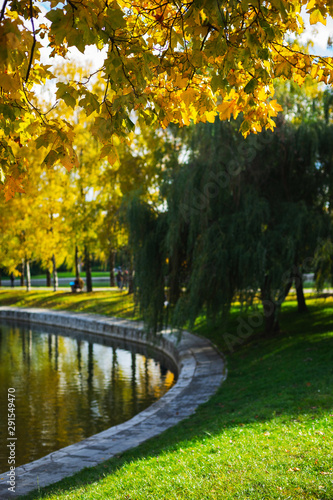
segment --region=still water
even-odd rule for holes
[[[15,410],[16,466],[35,460],[51,452],[78,441],[129,419],[150,405],[166,393],[175,383],[175,370],[170,361],[158,354],[149,352],[146,347],[137,346],[74,333],[69,334],[59,329],[16,323],[0,322],[0,473],[9,470],[6,444],[8,436],[8,389],[15,388]]]

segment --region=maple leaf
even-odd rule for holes
[[[216,107],[219,112],[219,116],[221,120],[230,119],[232,113],[236,105],[236,100],[232,100],[234,101],[226,101]]]
[[[16,178],[11,175],[7,177],[5,186],[4,187],[5,201],[8,201],[15,196],[16,192],[21,193],[25,193],[25,191],[22,183],[23,181],[23,176]]]
[[[310,14],[310,24],[312,25],[317,23],[320,22],[324,25],[326,26],[326,20],[319,9],[314,9]]]

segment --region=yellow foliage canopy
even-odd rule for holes
[[[168,126],[170,122],[187,125],[191,122],[213,121],[218,113],[222,120],[243,113],[242,131],[244,135],[274,126],[273,118],[281,108],[273,99],[273,78],[291,79],[301,85],[307,74],[318,81],[333,84],[333,58],[316,57],[305,53],[295,44],[290,44],[287,39],[302,32],[303,24],[300,12],[302,7],[306,6],[312,24],[319,22],[324,23],[333,10],[332,2],[320,0],[251,0],[211,1],[205,0],[176,0],[172,2],[157,0],[84,0],[50,1],[50,9],[46,12],[38,0],[17,0],[11,3],[5,0],[0,15],[0,89],[1,93],[0,114],[0,185],[9,184],[5,195],[22,189],[22,178],[32,166],[26,164],[31,140],[37,141],[37,147],[46,147],[45,166],[61,163],[68,169],[77,163],[73,142],[75,138],[69,123],[63,120],[51,120],[38,107],[38,87],[53,78],[49,65],[41,64],[39,50],[42,43],[49,47],[51,58],[57,55],[64,58],[70,47],[76,47],[83,53],[89,44],[105,50],[104,62],[98,73],[102,86],[99,93],[92,90],[90,77],[69,82],[58,82],[56,96],[74,111],[79,106],[95,119],[93,133],[101,142],[103,156],[107,156],[111,163],[118,159],[112,138],[126,140],[134,126],[131,118],[135,112],[139,124]]]

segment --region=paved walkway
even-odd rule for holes
[[[148,439],[158,435],[194,413],[197,407],[211,397],[226,377],[226,370],[222,357],[208,340],[183,331],[181,338],[169,331],[162,332],[155,338],[149,338],[144,332],[142,324],[119,319],[87,314],[79,314],[33,309],[24,309],[5,307],[0,307],[0,318],[22,320],[42,324],[57,325],[67,328],[149,344],[169,355],[177,364],[179,371],[177,383],[157,402],[127,422],[106,430],[80,442],[54,452],[38,460],[15,469],[15,493],[9,492],[8,473],[0,474],[0,498],[7,500],[56,482],[85,468],[95,466],[115,455],[137,446]]]

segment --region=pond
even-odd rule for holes
[[[16,466],[41,458],[51,452],[79,441],[110,427],[126,421],[149,406],[167,392],[176,382],[176,369],[169,358],[140,345],[126,344],[97,336],[86,335],[81,333],[65,332],[61,329],[0,321],[0,473],[9,470],[6,443],[8,439],[8,389],[15,390],[15,410]]]

